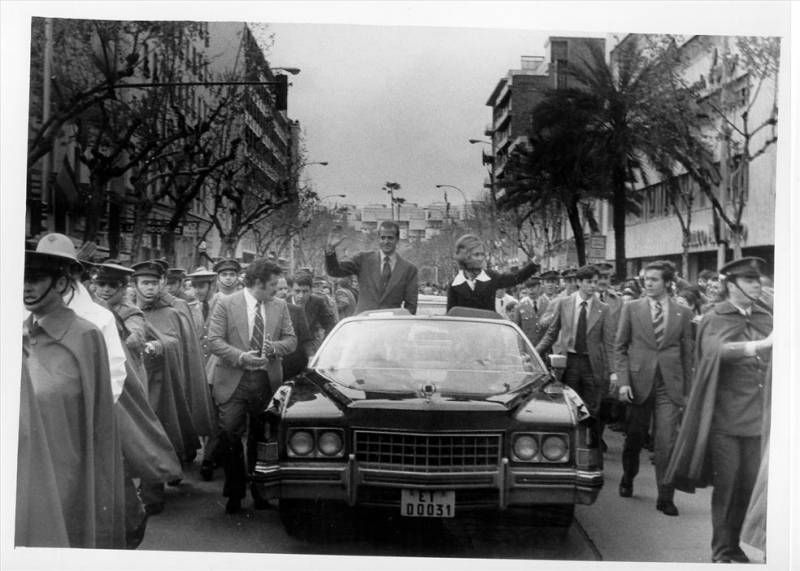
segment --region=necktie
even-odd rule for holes
[[[391,277],[391,267],[390,260],[389,256],[385,256],[383,265],[382,270],[382,286],[384,290],[387,286]]]
[[[582,301],[577,326],[575,341],[575,351],[579,354],[584,354],[588,352],[587,347],[586,335],[587,327],[586,309],[587,303],[586,301]]]
[[[255,316],[253,330],[250,345],[250,349],[258,352],[260,357],[263,345],[264,335],[264,323],[261,311],[261,302],[257,301],[255,308]]]
[[[207,300],[204,300],[202,304],[202,312],[204,321],[208,319],[209,304]]]
[[[656,343],[660,345],[663,338],[664,332],[664,321],[663,310],[661,302],[656,302],[655,307],[655,314],[653,318],[654,336],[655,334]]]
[[[537,313],[538,313],[538,304],[536,300],[534,298],[533,302],[534,312]]]
[[[601,302],[605,303],[605,292],[601,292],[600,294],[600,298]]]

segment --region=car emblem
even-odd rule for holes
[[[421,385],[419,391],[421,396],[429,402],[434,394],[436,393],[437,389],[435,384],[431,383],[426,383],[428,384]]]

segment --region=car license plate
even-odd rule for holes
[[[419,490],[401,489],[401,515],[409,517],[421,517],[448,518],[454,517],[455,507],[455,490]]]

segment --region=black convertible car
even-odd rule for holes
[[[401,310],[372,312],[343,320],[330,333],[304,374],[283,385],[276,393],[266,414],[268,420],[250,478],[262,497],[279,499],[281,518],[289,534],[303,536],[328,513],[344,512],[347,506],[383,508],[408,518],[451,518],[475,509],[531,508],[531,523],[566,527],[571,523],[575,504],[593,504],[603,484],[602,459],[593,425],[579,397],[550,374],[521,330],[509,321],[485,317],[490,313],[461,309],[462,316],[412,316]]]

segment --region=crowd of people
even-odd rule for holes
[[[197,461],[203,478],[210,481],[222,466],[227,513],[238,512],[247,493],[247,468],[255,459],[255,435],[276,428],[262,424],[261,413],[280,384],[305,370],[308,361],[339,320],[364,311],[391,308],[416,313],[419,293],[440,293],[430,284],[419,284],[417,268],[398,254],[399,226],[388,220],[379,225],[377,248],[342,260],[337,254],[342,235],[331,233],[325,251],[325,277],[303,267],[290,276],[277,259],[256,259],[246,266],[234,259],[218,259],[210,268],[176,269],[160,258],[126,266],[113,259],[96,264],[79,261],[72,240],[61,234],[48,234],[26,255],[23,302],[28,313],[24,323],[15,543],[28,546],[135,548],[143,538],[148,517],[165,510],[165,485],[179,485],[186,469]],[[712,484],[713,561],[746,561],[739,543],[747,512],[749,540],[763,549],[763,503],[772,338],[772,294],[763,259],[737,259],[715,272],[701,272],[696,285],[679,278],[670,262],[650,262],[637,277],[613,283],[610,263],[557,272],[532,262],[506,274],[487,267],[487,251],[481,238],[468,233],[457,241],[453,259],[460,269],[446,290],[447,306],[488,310],[517,323],[543,358],[552,352],[567,355],[563,382],[581,397],[595,424],[600,443],[606,425],[625,432],[622,480],[617,491],[624,499],[633,495],[642,447],[652,448],[658,494],[656,509],[669,516],[678,516],[673,492]],[[270,504],[251,487],[254,508],[267,509]]]

